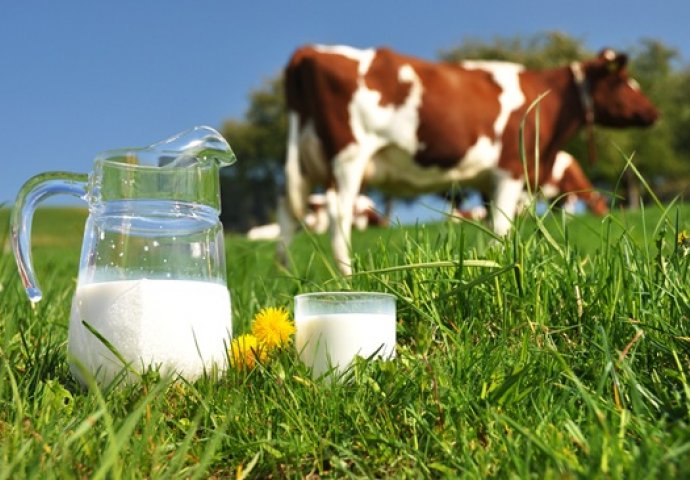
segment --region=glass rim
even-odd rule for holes
[[[382,292],[360,291],[329,291],[325,292],[313,292],[298,294],[294,296],[294,300],[323,297],[345,298],[350,297],[373,298],[390,299],[397,300],[396,296],[390,293]]]

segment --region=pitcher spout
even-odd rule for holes
[[[235,163],[236,157],[229,144],[221,134],[211,127],[207,126],[196,126],[164,140],[145,147],[124,148],[106,151],[101,153],[96,157],[96,161],[102,161],[151,167],[174,168],[202,167],[211,164],[215,164],[220,168]]]
[[[214,162],[220,167],[232,165],[237,160],[230,146],[222,135],[214,129],[208,126],[196,126],[192,128],[175,135],[161,142],[151,145],[148,149],[160,153],[158,160],[158,166],[171,167],[187,167],[201,163]]]

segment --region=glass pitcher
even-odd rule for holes
[[[22,281],[31,302],[39,302],[42,295],[33,271],[30,238],[33,213],[38,203],[49,196],[62,193],[77,196],[88,202],[89,212],[85,227],[76,292],[73,300],[68,333],[68,355],[72,374],[84,385],[92,375],[100,385],[107,385],[122,371],[128,381],[149,367],[158,367],[163,375],[179,374],[190,381],[213,368],[225,369],[231,336],[230,296],[227,288],[223,230],[218,218],[220,207],[219,168],[234,162],[235,156],[225,139],[211,127],[196,127],[148,147],[107,151],[97,156],[90,175],[61,172],[48,172],[32,178],[20,190],[12,215],[12,244]]]

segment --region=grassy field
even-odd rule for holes
[[[516,233],[500,241],[475,225],[447,223],[375,230],[354,234],[357,274],[345,280],[334,273],[326,238],[301,235],[292,250],[294,267],[285,269],[275,264],[273,243],[251,243],[237,236],[227,236],[228,280],[232,295],[234,334],[247,333],[252,316],[264,306],[292,307],[292,296],[301,292],[342,289],[387,291],[398,297],[398,357],[392,362],[357,362],[342,383],[313,382],[293,350],[282,351],[274,360],[247,373],[231,370],[217,379],[205,378],[193,383],[170,383],[147,374],[140,385],[84,392],[70,376],[66,359],[67,321],[76,278],[84,212],[68,210],[42,210],[36,217],[34,259],[46,297],[32,309],[21,290],[12,255],[3,249],[0,269],[0,478],[246,478],[354,477],[669,478],[690,476],[690,292],[685,247],[677,244],[677,230],[690,229],[690,207],[674,207],[630,213],[617,212],[603,219],[585,216],[568,219],[557,214],[541,222],[531,218],[520,219]],[[467,260],[490,260],[495,266],[477,267]],[[0,225],[7,225],[6,213],[0,213]]]

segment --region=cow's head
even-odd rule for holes
[[[611,49],[604,49],[599,54],[597,58],[582,65],[588,84],[593,106],[594,120],[599,125],[611,127],[621,127],[636,126],[643,127],[652,125],[659,118],[659,112],[651,102],[641,91],[639,86],[635,80],[629,77],[626,66],[628,58],[625,54],[617,53]]]

